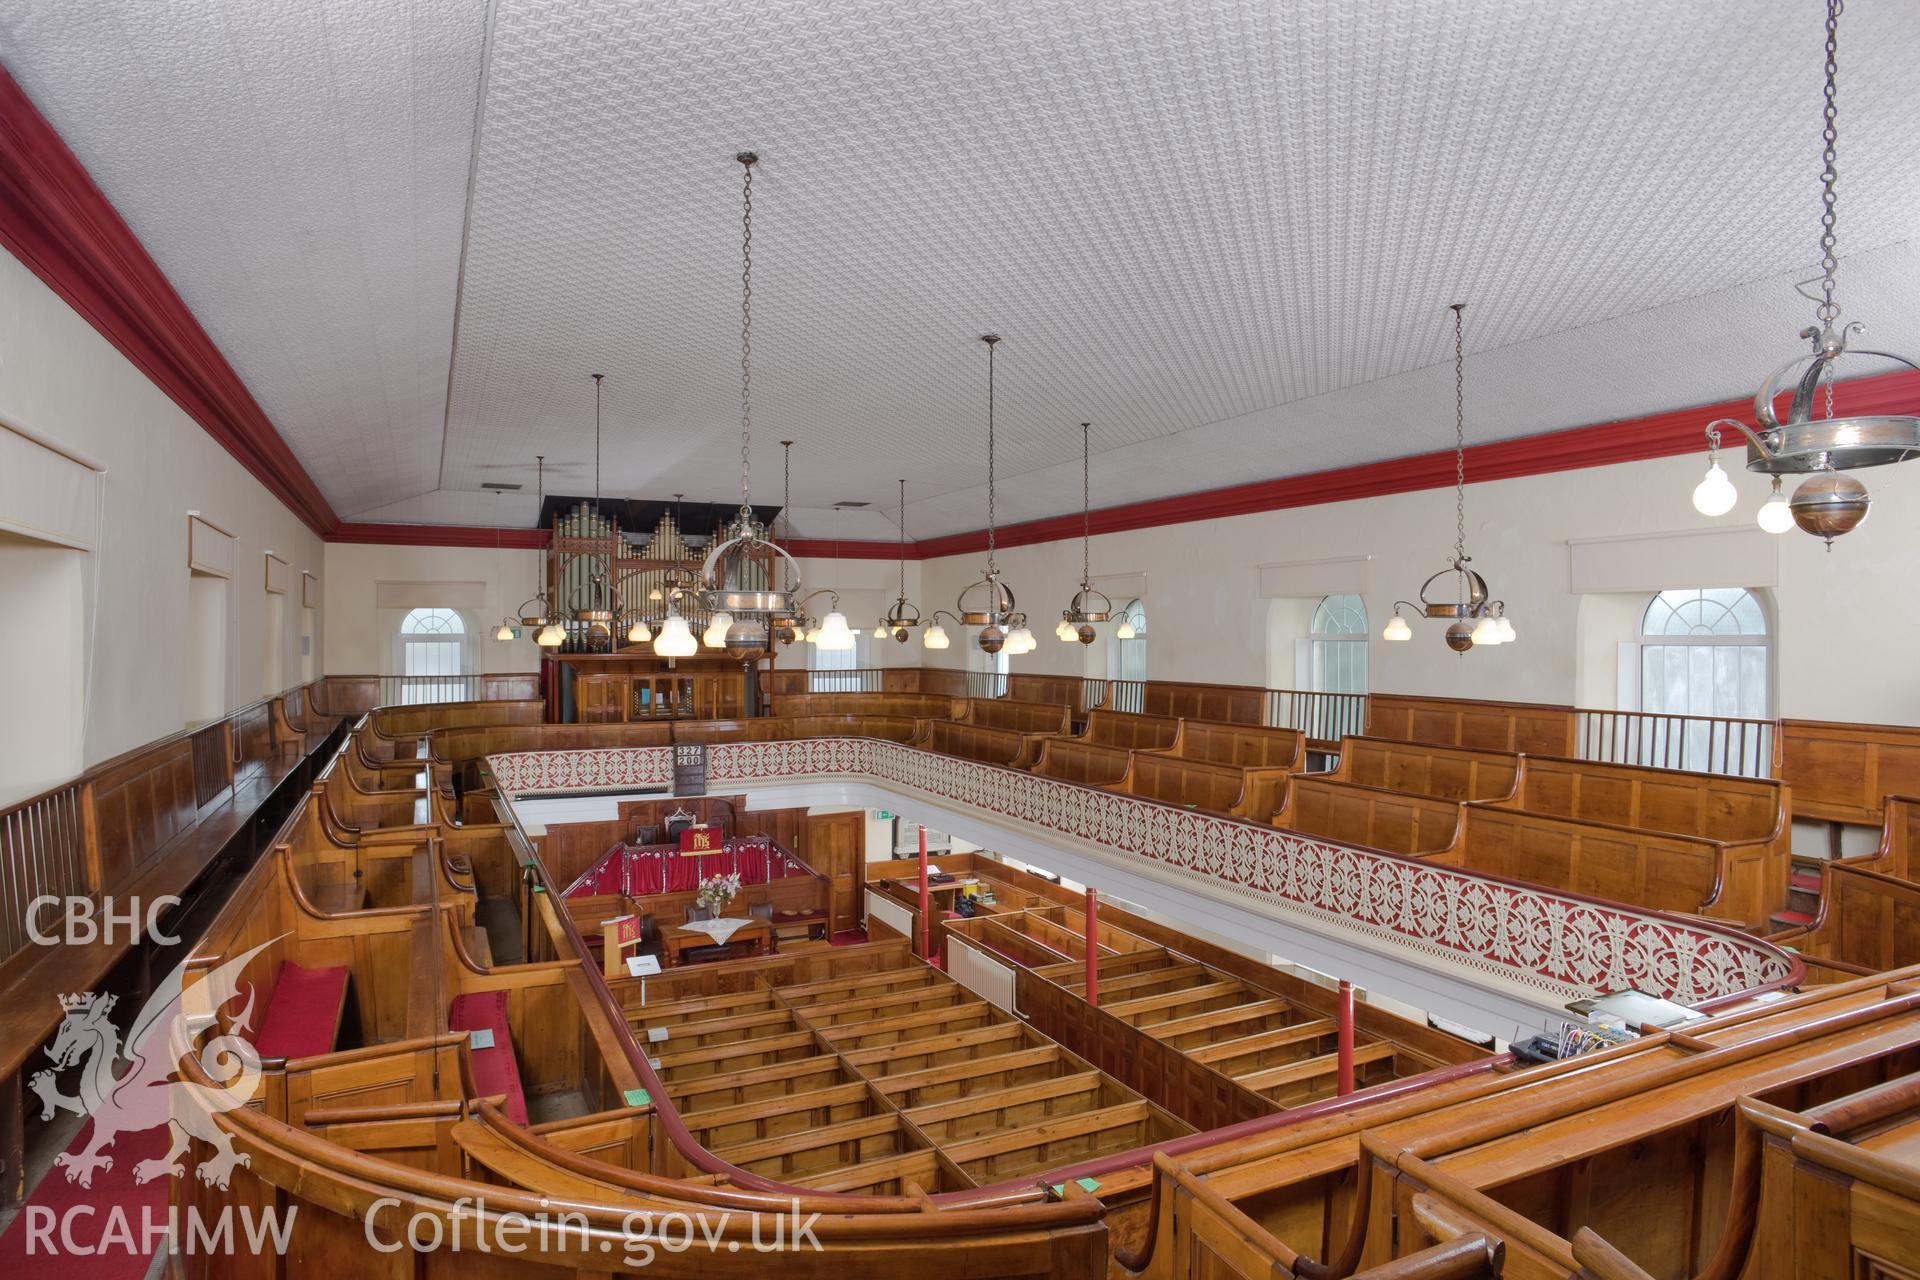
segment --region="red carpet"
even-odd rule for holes
[[[0,1274],[16,1280],[140,1280],[148,1270],[153,1250],[149,1248],[147,1223],[165,1225],[171,1179],[163,1177],[136,1186],[133,1171],[141,1161],[163,1157],[169,1145],[169,1127],[164,1125],[141,1132],[119,1134],[105,1153],[112,1157],[112,1169],[96,1169],[89,1189],[67,1180],[66,1169],[56,1164],[47,1172],[0,1241]],[[84,1151],[93,1128],[89,1119],[68,1152]],[[29,1226],[36,1227],[33,1252],[29,1253]]]
[[[831,944],[835,946],[842,946],[863,944],[867,942],[868,938],[864,930],[858,929],[837,931],[831,938]]]

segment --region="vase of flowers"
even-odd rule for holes
[[[724,873],[702,878],[698,883],[695,902],[708,912],[709,918],[721,918],[731,901],[740,893],[741,879],[739,873]]]

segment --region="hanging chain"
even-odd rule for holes
[[[1090,423],[1083,423],[1083,566],[1082,585],[1083,589],[1089,586],[1090,568],[1089,544],[1090,538]]]
[[[904,578],[904,545],[905,541],[904,522],[905,496],[905,481],[903,477],[899,481],[899,503],[898,522],[899,526],[898,561],[901,594],[901,598],[905,599]]]
[[[1456,445],[1456,558],[1465,558],[1464,524],[1464,423],[1463,330],[1462,318],[1465,304],[1453,304],[1455,337]]]
[[[595,435],[594,486],[595,494],[593,510],[594,516],[598,519],[601,488],[602,391],[603,374],[596,373],[592,375],[595,385]]]
[[[1834,298],[1837,266],[1836,243],[1836,151],[1837,129],[1836,80],[1837,21],[1844,7],[1844,0],[1828,0],[1826,25],[1824,106],[1823,113],[1824,166],[1821,176],[1823,191],[1822,233],[1821,238],[1823,279],[1822,284],[1823,299],[1817,306],[1816,313],[1823,327],[1830,328],[1840,312]]]
[[[750,443],[751,439],[751,339],[752,261],[751,252],[752,230],[752,175],[758,156],[751,152],[742,152],[735,157],[743,166],[743,237],[741,359],[742,388],[741,393],[742,420],[740,453],[743,509],[749,508]]]
[[[988,489],[989,523],[987,532],[988,538],[988,574],[993,574],[995,567],[996,538],[995,481],[994,358],[995,348],[1000,338],[995,335],[985,335],[982,340],[987,344],[989,355],[989,392]],[[991,606],[997,615],[999,605],[997,600]]]
[[[793,441],[786,440],[781,442],[783,446],[783,500],[780,518],[785,530],[784,539],[791,541],[790,493],[790,454]]]

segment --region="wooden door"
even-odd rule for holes
[[[594,674],[578,676],[575,689],[577,719],[583,723],[619,722],[625,719],[627,679],[623,676]]]
[[[864,887],[864,851],[865,811],[808,815],[803,857],[812,868],[830,879],[829,908],[830,932],[854,927],[860,916],[860,905]]]

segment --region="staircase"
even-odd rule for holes
[[[1822,877],[1820,859],[1795,857],[1793,861],[1786,908],[1771,915],[1772,932],[1776,932],[1811,925],[1819,915]]]

